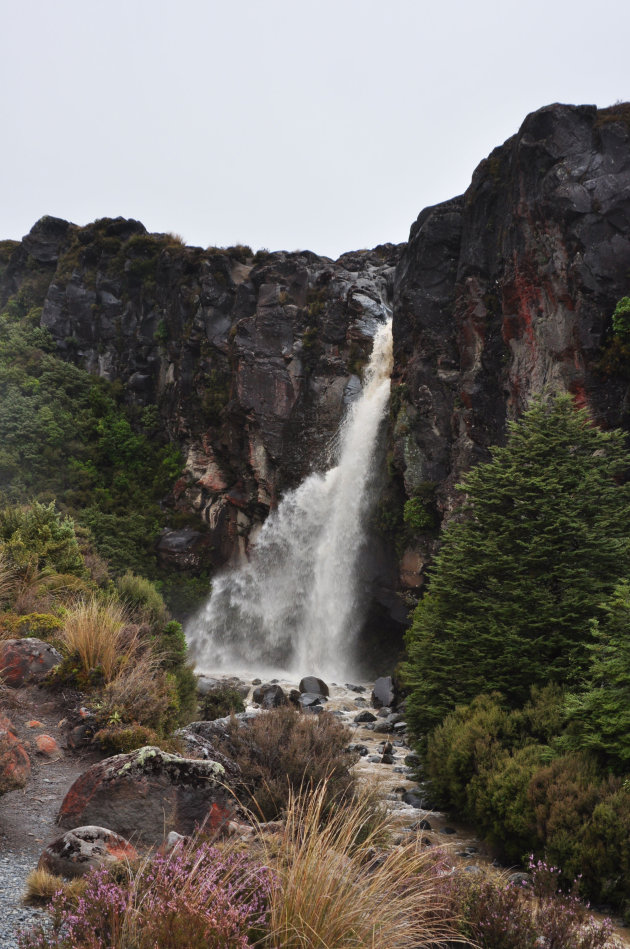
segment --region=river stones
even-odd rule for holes
[[[288,701],[285,693],[280,685],[267,683],[255,688],[252,697],[253,702],[260,705],[264,709],[268,709],[277,708],[286,705]]]
[[[392,706],[395,698],[392,676],[379,677],[374,684],[371,697],[373,707],[377,708],[388,707]]]

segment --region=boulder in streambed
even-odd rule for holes
[[[302,709],[313,708],[317,706],[320,706],[327,701],[326,697],[321,693],[305,692],[299,695],[299,704]]]
[[[377,678],[374,684],[371,697],[373,707],[377,708],[388,707],[393,705],[395,697],[393,681],[391,676]]]
[[[300,694],[309,693],[318,694],[329,698],[330,692],[329,687],[324,681],[317,677],[313,676],[307,676],[302,678],[298,686]]]
[[[277,708],[286,705],[288,700],[285,693],[280,685],[267,683],[255,688],[252,697],[252,701],[265,709]]]

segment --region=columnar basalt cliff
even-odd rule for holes
[[[41,319],[64,357],[122,384],[128,400],[157,408],[170,438],[182,447],[187,461],[168,504],[198,516],[199,528],[165,533],[158,547],[162,561],[189,567],[216,566],[245,554],[249,536],[286,488],[295,486],[312,467],[321,464],[347,404],[358,390],[376,320],[393,304],[395,361],[386,485],[377,521],[384,543],[376,546],[375,573],[388,578],[382,601],[390,603],[395,588],[416,594],[423,585],[425,568],[436,548],[439,523],[453,512],[461,472],[487,455],[489,445],[503,441],[507,420],[518,415],[537,391],[566,389],[606,427],[628,422],[628,374],[602,370],[602,351],[611,337],[611,314],[619,298],[630,293],[630,104],[604,108],[552,105],[528,116],[517,134],[480,163],[465,195],[421,212],[406,244],[347,254],[335,262],[308,252],[251,253],[248,248],[208,249],[186,247],[172,235],[149,234],[138,221],[106,218],[84,228],[44,217],[22,241],[0,244],[0,304],[28,289],[29,304],[43,306]],[[409,498],[415,505],[403,522],[403,505]]]

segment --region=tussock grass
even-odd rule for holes
[[[415,839],[407,845],[382,853],[375,848],[386,829],[389,817],[375,825],[372,800],[358,798],[325,817],[329,792],[324,781],[311,793],[291,793],[284,831],[280,837],[262,838],[268,861],[279,877],[279,887],[272,893],[269,919],[270,934],[262,945],[287,949],[410,949],[433,949],[463,940],[457,936],[449,898],[443,891],[440,860]]]
[[[93,596],[88,598],[76,600],[67,613],[61,637],[63,643],[69,653],[77,655],[85,672],[98,668],[101,669],[106,683],[112,682],[121,668],[127,666],[133,661],[138,650],[137,633],[130,636],[127,628],[128,618],[124,605],[111,598],[105,599]]]
[[[104,714],[112,714],[116,711],[124,711],[127,719],[158,727],[170,704],[173,699],[166,675],[161,668],[162,656],[155,651],[148,651],[143,654],[135,655],[132,661],[124,662],[102,691],[101,698]]]
[[[12,598],[16,592],[17,584],[17,572],[12,564],[3,551],[0,551],[0,603],[3,603]]]
[[[74,902],[78,900],[85,890],[86,884],[84,878],[76,878],[68,880],[61,876],[53,874],[44,869],[37,868],[30,873],[26,881],[26,890],[23,898],[24,902],[30,905],[37,905],[48,904],[59,891],[63,892],[66,897]]]

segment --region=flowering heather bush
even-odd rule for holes
[[[166,857],[158,855],[120,883],[106,868],[95,871],[88,876],[86,889],[75,904],[59,893],[53,899],[53,933],[40,929],[21,937],[20,949],[184,949],[248,949],[265,932],[268,901],[276,883],[269,870],[256,865],[242,855],[225,853],[208,844],[191,848],[178,848]]]
[[[455,908],[462,916],[461,932],[482,949],[612,949],[612,926],[609,920],[598,922],[589,914],[588,905],[580,902],[576,895],[563,893],[560,889],[560,870],[541,861],[534,862],[530,857],[529,870],[533,882],[532,886],[515,883],[500,883],[490,877],[461,873],[449,878],[445,885],[454,898]],[[573,889],[577,891],[577,880]]]

